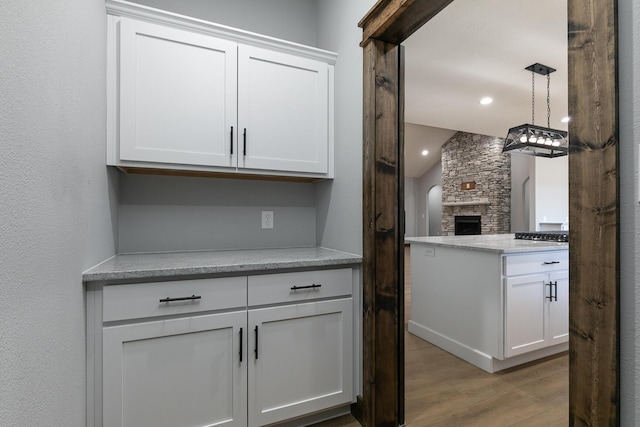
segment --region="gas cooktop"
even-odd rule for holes
[[[568,242],[568,237],[569,231],[566,230],[562,231],[545,231],[523,232],[515,232],[515,239],[546,241],[564,242]]]

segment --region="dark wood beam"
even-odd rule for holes
[[[411,35],[425,23],[436,15],[454,0],[379,0],[376,4],[358,24],[363,30],[362,47],[371,39],[375,39],[395,44],[399,44]]]
[[[365,118],[363,156],[363,253],[364,257],[363,274],[364,297],[363,330],[364,338],[363,349],[365,364],[364,372],[362,422],[366,426],[395,426],[402,422],[404,414],[403,363],[404,365],[403,304],[404,235],[403,224],[403,172],[401,158],[403,151],[400,119],[404,107],[400,105],[401,71],[401,49],[398,45],[373,40],[364,47],[365,62],[364,77],[364,114]]]
[[[570,144],[569,167],[570,221],[571,227],[570,244],[570,426],[613,426],[619,423],[619,343],[619,217],[617,61],[617,37],[616,4],[615,0],[568,0],[569,32],[569,112],[572,119],[569,126]]]

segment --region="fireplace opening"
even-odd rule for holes
[[[481,215],[474,215],[472,216],[454,216],[455,226],[454,231],[455,235],[481,235]]]

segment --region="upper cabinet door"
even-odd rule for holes
[[[328,63],[251,46],[239,45],[239,94],[238,124],[239,128],[239,167],[264,170],[327,174],[328,170],[330,113],[329,68]]]
[[[120,22],[120,129],[119,160],[214,166],[236,167],[236,151],[233,147],[237,133],[237,43],[193,32],[122,18]]]

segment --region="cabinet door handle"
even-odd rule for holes
[[[246,128],[244,128],[243,135],[243,156],[246,156],[246,144],[247,140],[246,135],[247,135]]]
[[[545,283],[545,286],[549,286],[549,296],[544,297],[550,301],[557,301],[557,282],[558,281],[554,282]],[[555,289],[555,294],[554,292]]]
[[[233,136],[234,128],[235,127],[231,126],[230,137],[230,155],[233,155]]]
[[[313,285],[301,286],[292,286],[290,289],[294,291],[302,289],[314,289],[319,288],[323,285],[319,284],[311,284]]]
[[[258,347],[258,326],[256,325],[254,330],[255,342],[255,347],[254,351],[255,355],[255,359],[258,360],[259,356]]]
[[[187,297],[183,297],[171,298],[169,297],[162,299],[159,300],[160,303],[167,303],[175,301],[194,300],[198,300],[202,298],[201,296],[192,295],[192,296]]]
[[[243,360],[243,328],[240,328],[239,333],[239,338],[240,342],[239,349],[239,358],[240,364]]]
[[[551,261],[549,262],[543,262],[543,265],[547,265],[558,264],[561,262],[557,261]]]

